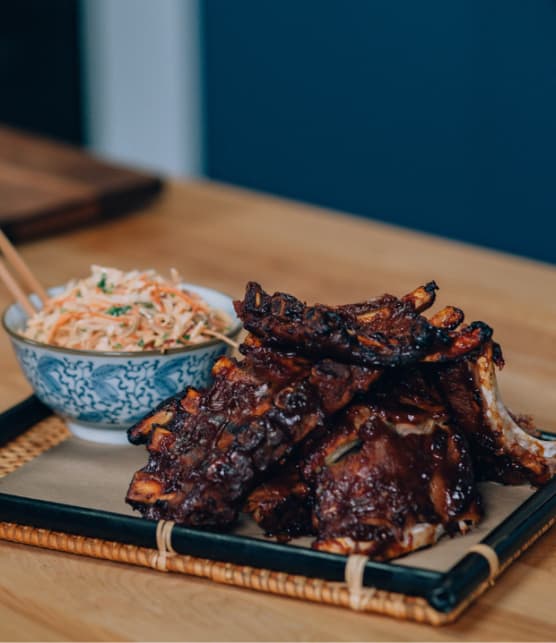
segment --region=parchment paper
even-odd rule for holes
[[[66,441],[44,453],[0,481],[0,492],[14,495],[137,516],[124,500],[129,483],[134,472],[147,462],[147,453],[144,447],[99,445],[72,437]],[[483,538],[534,492],[531,486],[504,486],[493,483],[482,483],[480,487],[486,507],[486,515],[480,526],[465,536],[445,537],[436,545],[396,560],[393,564],[413,566],[439,571],[446,571],[465,555],[468,549]],[[234,533],[260,538],[266,538],[258,527],[248,516],[243,516]],[[309,547],[311,538],[299,538],[290,542],[293,546]]]

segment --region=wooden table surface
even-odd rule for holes
[[[440,286],[439,304],[455,304],[467,311],[467,319],[482,319],[495,327],[495,338],[503,344],[507,365],[500,378],[505,400],[514,409],[533,412],[544,428],[556,431],[554,384],[556,376],[556,269],[544,265],[290,202],[209,183],[174,184],[148,209],[115,221],[21,246],[22,253],[46,286],[62,283],[72,277],[86,274],[91,263],[131,267],[178,268],[187,281],[205,284],[239,296],[247,280],[259,280],[265,288],[289,291],[312,302],[339,303],[362,299],[385,291],[401,294],[434,277]],[[0,543],[0,639],[7,640],[380,640],[551,640],[556,635],[555,583],[556,565],[556,534],[553,529],[503,575],[502,579],[452,626],[436,628],[218,585],[201,580],[20,546]],[[7,408],[31,392],[20,372],[6,337],[1,335],[0,408]],[[0,304],[3,309],[10,299],[1,289]]]

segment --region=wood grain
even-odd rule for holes
[[[48,287],[86,273],[91,262],[128,268],[151,266],[164,271],[175,265],[187,280],[205,284],[239,296],[247,279],[257,279],[268,289],[288,290],[310,301],[346,302],[385,292],[402,293],[433,277],[440,284],[439,306],[452,303],[465,309],[468,319],[482,319],[495,327],[495,337],[503,344],[507,365],[500,378],[505,400],[516,410],[533,413],[546,428],[556,431],[554,388],[556,370],[556,270],[550,266],[495,253],[298,204],[209,183],[171,184],[157,203],[131,217],[21,246],[22,254]],[[207,582],[6,544],[0,545],[0,639],[85,640],[447,640],[551,640],[556,630],[556,613],[553,607],[556,533],[552,530],[515,564],[455,625],[438,629],[216,585]],[[3,368],[0,372],[0,406],[6,408],[29,393],[4,334],[0,339]],[[4,308],[10,297],[1,291],[0,304]]]
[[[160,180],[152,175],[101,161],[76,148],[4,127],[0,127],[0,225],[11,238],[19,241],[65,229],[115,214],[134,206],[157,192],[161,186]]]

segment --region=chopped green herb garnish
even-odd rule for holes
[[[107,294],[108,294],[112,293],[113,289],[113,284],[110,288],[107,284],[107,280],[106,282],[107,277],[106,273],[102,273],[101,279],[98,281],[97,286],[101,291]]]
[[[114,343],[114,348],[117,349],[121,349],[123,347],[121,343],[116,343],[115,345]]]
[[[143,346],[144,348],[145,343],[143,338],[141,338],[137,343],[138,346],[142,348]]]
[[[80,297],[78,298],[82,297],[82,294],[80,290],[77,290],[76,293],[76,297]]]
[[[107,276],[106,273],[102,273],[101,279],[98,281],[97,286],[100,289],[104,291],[105,291],[106,285],[106,280]]]
[[[125,314],[131,310],[131,306],[127,305],[128,306],[112,306],[106,310],[106,314],[113,316],[118,317]]]
[[[137,302],[141,305],[146,308],[154,308],[154,304],[151,302]]]
[[[190,335],[188,334],[184,334],[183,337],[186,340],[190,340]]]

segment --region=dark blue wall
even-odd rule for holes
[[[17,0],[10,2],[0,2],[0,122],[75,143],[83,143],[79,28],[79,6],[76,0],[57,0],[51,3],[40,0]]]
[[[204,7],[204,46],[206,117],[206,170],[210,177],[546,260],[556,262],[556,0],[279,0],[206,0]]]

